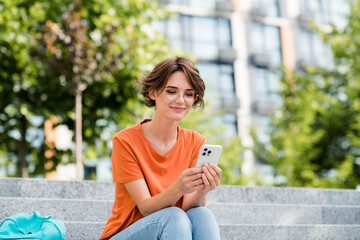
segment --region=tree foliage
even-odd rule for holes
[[[31,49],[38,46],[39,28],[40,23],[45,21],[46,15],[46,8],[43,10],[41,2],[23,1],[0,1],[0,8],[0,95],[0,147],[6,156],[5,163],[9,163],[12,166],[17,166],[17,171],[12,174],[19,176],[28,176],[27,166],[31,164],[34,172],[43,167],[45,159],[44,154],[47,147],[39,142],[43,142],[43,135],[35,130],[42,128],[42,124],[37,121],[30,121],[35,116],[42,116],[47,119],[52,115],[51,111],[60,112],[64,110],[62,105],[58,104],[63,96],[66,100],[67,95],[61,85],[52,80],[52,73],[47,73],[43,65],[38,61],[31,57]],[[36,163],[43,162],[42,167]]]
[[[83,97],[83,134],[87,147],[86,154],[96,153],[95,144],[104,140],[103,133],[104,128],[121,123],[126,102],[137,101],[137,95],[132,85],[142,72],[152,67],[157,62],[168,55],[170,51],[163,37],[148,30],[152,20],[167,16],[154,1],[133,0],[129,1],[89,0],[79,1],[1,0],[0,5],[0,122],[0,147],[3,158],[14,163],[19,163],[17,176],[27,176],[27,165],[32,162],[36,165],[30,171],[29,175],[42,174],[55,168],[61,159],[60,152],[52,146],[50,150],[55,154],[45,157],[44,152],[49,149],[44,140],[43,128],[45,120],[55,115],[59,124],[66,124],[73,131],[75,118],[75,94],[74,73],[79,73]],[[82,48],[76,49],[73,39],[82,43]],[[80,32],[70,30],[77,23],[80,27]],[[46,162],[51,162],[49,170],[44,168]],[[78,33],[82,38],[75,38]],[[33,121],[35,116],[39,121]]]
[[[352,6],[348,19],[348,24],[344,29],[340,30],[332,26],[332,31],[324,32],[320,28],[316,28],[323,38],[324,42],[330,45],[333,51],[334,67],[324,69],[307,66],[304,72],[298,71],[292,72],[284,69],[279,93],[283,100],[283,105],[272,117],[269,129],[270,143],[264,144],[257,141],[255,145],[255,151],[258,158],[274,167],[274,175],[283,179],[280,184],[291,186],[326,187],[355,188],[360,181],[360,66],[359,48],[360,44],[360,1],[356,1]]]

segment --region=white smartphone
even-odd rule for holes
[[[223,147],[220,145],[210,145],[206,144],[201,147],[201,149],[195,167],[202,167],[204,163],[211,163],[217,165],[220,159],[221,154],[223,150]]]

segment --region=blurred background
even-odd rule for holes
[[[223,173],[222,184],[348,188],[358,188],[360,180],[360,0],[352,0],[130,0],[60,0],[0,0],[0,177],[31,177],[66,180],[85,179],[112,181],[111,164],[112,136],[117,132],[146,118],[151,118],[154,110],[146,108],[136,86],[138,78],[147,73],[162,59],[181,55],[191,58],[196,64],[207,86],[204,110],[196,109],[181,123],[182,127],[194,129],[207,137],[208,143],[224,145],[224,150],[220,163]]]

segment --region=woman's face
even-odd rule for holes
[[[180,121],[185,118],[185,117],[191,109],[192,105],[196,98],[196,94],[192,87],[189,84],[184,73],[180,71],[172,73],[163,91],[157,95],[155,91],[151,94],[153,99],[156,103],[156,114],[174,121]]]

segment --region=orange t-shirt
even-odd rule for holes
[[[206,138],[194,131],[185,129],[178,127],[178,137],[176,143],[167,156],[162,156],[155,151],[150,144],[143,133],[141,124],[149,120],[145,120],[140,123],[119,132],[113,137],[113,150],[111,158],[112,164],[113,180],[116,184],[115,191],[115,200],[112,211],[112,216],[108,219],[103,232],[99,240],[108,239],[117,233],[123,230],[136,221],[143,217],[135,203],[125,188],[123,183],[125,183],[144,178],[148,186],[151,196],[154,196],[163,191],[176,181],[178,177],[184,170],[195,166],[197,158],[202,145],[206,143]],[[182,198],[174,205],[181,208],[182,204]]]

